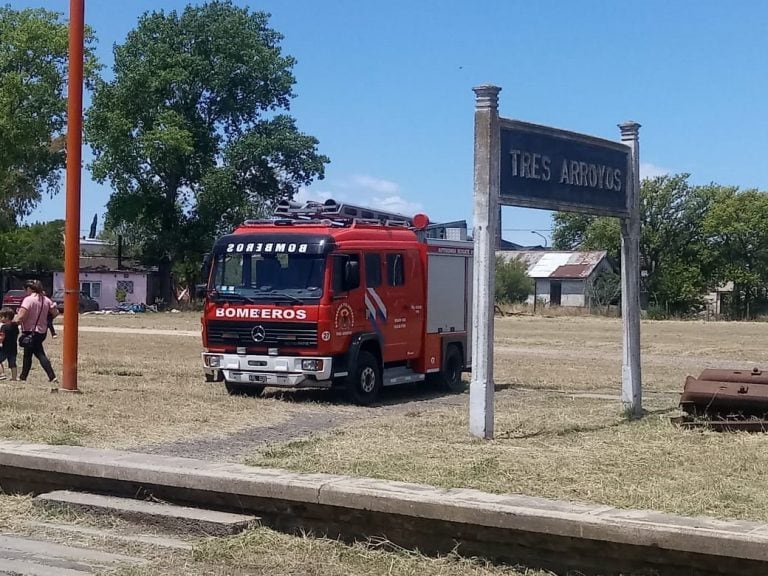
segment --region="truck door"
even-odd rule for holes
[[[367,287],[367,305],[370,314],[377,309],[385,309],[386,322],[383,331],[385,339],[385,362],[400,361],[418,357],[421,352],[424,328],[423,276],[418,250],[402,250],[383,253],[384,274],[381,279],[380,288],[375,289]]]
[[[348,284],[348,278],[345,279],[345,268],[349,262],[355,263],[359,266],[361,256],[357,253],[342,253],[331,256],[332,267],[331,287],[333,295],[333,321],[332,326],[334,342],[333,348],[335,353],[346,352],[349,348],[352,334],[358,332],[366,330],[365,309],[362,282],[358,279],[356,283]]]

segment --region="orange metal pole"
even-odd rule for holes
[[[62,391],[77,391],[78,333],[78,314],[80,285],[79,278],[81,170],[82,156],[83,67],[84,53],[84,20],[85,0],[70,0],[69,45],[69,60],[66,165],[66,200],[64,282],[64,322]]]

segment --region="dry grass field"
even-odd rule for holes
[[[200,317],[193,313],[82,317],[80,384],[83,395],[51,394],[39,367],[24,385],[0,382],[0,438],[135,449],[181,440],[237,437],[241,431],[292,427],[308,415],[343,414],[343,427],[314,435],[312,426],[283,437],[301,439],[254,448],[248,463],[302,470],[370,476],[448,486],[463,486],[498,492],[512,492],[682,513],[768,520],[768,439],[761,435],[683,431],[670,424],[686,374],[696,374],[705,367],[724,366],[750,367],[764,364],[768,348],[768,325],[759,323],[643,322],[642,328],[646,418],[635,423],[625,420],[618,401],[620,362],[620,322],[615,319],[580,317],[511,317],[497,320],[496,381],[498,387],[496,439],[488,443],[471,439],[467,431],[467,394],[411,403],[407,392],[393,398],[398,408],[362,408],[337,403],[326,394],[268,394],[262,399],[228,397],[221,384],[204,384],[199,367],[200,339],[180,334],[195,330]],[[60,340],[46,342],[56,368],[60,367]],[[120,333],[119,329],[147,330],[146,334]],[[156,333],[149,330],[177,330],[179,334]],[[115,332],[89,332],[93,326]]]
[[[618,403],[620,356],[620,324],[617,320],[594,318],[514,318],[497,320],[496,381],[499,391],[496,409],[496,439],[486,443],[469,437],[466,406],[443,406],[355,424],[346,429],[265,448],[250,458],[249,463],[305,471],[359,475],[453,487],[469,487],[495,492],[510,492],[635,508],[646,508],[684,514],[768,520],[768,438],[761,435],[682,431],[671,424],[685,375],[713,366],[751,366],[765,364],[768,347],[768,325],[762,324],[671,322],[643,322],[643,343],[646,418],[633,422],[625,420]]]
[[[0,381],[0,438],[59,444],[69,444],[102,447],[134,448],[147,445],[205,436],[225,436],[246,428],[273,426],[310,407],[306,404],[282,402],[275,398],[254,399],[228,396],[222,385],[205,383],[202,376],[199,339],[188,336],[82,332],[80,340],[80,362],[78,382],[83,394],[51,393],[44,374],[34,359],[29,381],[25,382]],[[61,339],[46,341],[46,349],[58,373],[61,367]]]

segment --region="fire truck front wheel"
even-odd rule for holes
[[[234,383],[229,381],[225,381],[225,386],[227,391],[230,395],[258,397],[262,395],[264,391],[264,386],[245,385]]]
[[[365,405],[373,403],[378,397],[382,388],[382,373],[377,358],[369,352],[365,351],[360,351],[357,358],[357,362],[355,368],[351,371],[347,381],[346,388],[347,394],[351,401],[360,405]]]

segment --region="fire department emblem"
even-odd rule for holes
[[[335,320],[335,328],[340,331],[345,332],[351,330],[354,323],[354,313],[352,307],[346,303],[342,303],[336,311]]]

